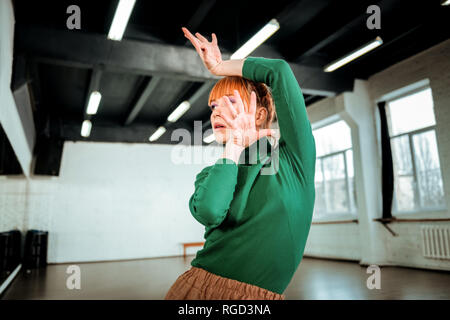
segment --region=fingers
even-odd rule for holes
[[[230,128],[234,128],[234,118],[236,118],[237,114],[236,110],[227,96],[224,96],[224,99],[227,106],[230,110],[233,116],[233,119],[232,119],[225,114],[223,113],[221,113],[221,119],[222,117]]]
[[[256,95],[256,94],[253,90],[251,93],[250,102],[249,113],[253,115],[254,114],[256,113],[256,100],[257,102]]]
[[[201,40],[201,41],[208,42],[208,40],[199,33],[198,32],[195,34],[197,38]]]
[[[258,139],[262,138],[260,137],[268,136],[272,136],[273,134],[273,133],[272,129],[262,129],[258,131]]]
[[[192,42],[199,44],[202,42],[210,43],[209,42],[204,36],[202,36],[199,32],[195,33],[195,37],[187,28],[183,27],[182,26],[182,31],[183,31],[185,36]],[[211,43],[215,45],[217,45],[218,44],[217,37],[215,33],[212,33],[212,39]]]
[[[229,96],[224,96],[224,99],[225,103],[230,110],[233,116],[233,118],[235,118],[239,115],[238,114],[235,108],[232,104],[229,98],[227,97]]]
[[[233,130],[235,126],[235,124],[233,120],[234,119],[232,119],[226,115],[222,114],[221,117],[227,124],[229,128],[227,129]]]
[[[216,37],[215,33],[212,33],[212,42],[214,45],[218,45],[217,37]]]
[[[245,112],[244,107],[243,101],[242,100],[239,94],[238,90],[234,90],[234,96],[236,100],[236,102],[238,106],[238,111],[239,113],[243,113]]]
[[[192,42],[198,42],[198,41],[187,28],[183,27],[182,26],[182,30],[186,38],[187,38]]]
[[[199,40],[190,33],[188,29],[183,27],[182,29],[186,38],[190,40],[193,45],[198,53],[201,54],[201,44]]]

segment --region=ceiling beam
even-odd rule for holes
[[[221,78],[210,74],[206,69],[193,48],[128,40],[123,40],[119,42],[107,40],[104,35],[88,34],[72,31],[56,30],[40,27],[25,27],[17,24],[16,31],[15,50],[19,53],[23,52],[28,54],[39,61],[54,64],[62,64],[80,68],[92,68],[96,65],[103,65],[109,71],[170,78],[187,81],[213,81]],[[343,91],[352,90],[353,79],[342,75],[326,73],[320,68],[304,66],[290,63],[300,85],[305,93],[312,92],[321,95],[327,95],[339,93]],[[223,52],[223,59],[228,59],[230,55]],[[261,50],[257,55],[267,57]]]
[[[142,109],[148,99],[159,83],[161,79],[161,78],[156,76],[149,79],[148,78],[144,88],[140,93],[134,104],[131,109],[131,110],[126,119],[124,125],[130,125],[134,120]]]
[[[179,121],[177,121],[177,127],[167,128],[166,132],[155,142],[149,142],[149,138],[159,126],[155,124],[141,124],[133,123],[128,126],[123,127],[113,123],[108,123],[103,121],[99,121],[94,119],[90,136],[86,138],[80,136],[81,127],[81,123],[70,121],[63,122],[60,138],[71,141],[85,141],[108,142],[146,143],[167,144],[177,144],[181,142],[177,139],[172,139],[172,134],[177,130],[187,130],[188,132],[192,132],[190,123]],[[184,143],[192,144],[192,141],[184,141]]]
[[[204,67],[196,51],[192,48],[156,43],[150,43],[125,39],[119,42],[108,40],[105,35],[95,34],[87,34],[73,31],[59,30],[36,26],[28,27],[17,24],[15,36],[15,50],[19,53],[26,53],[34,57],[41,62],[52,64],[59,64],[79,68],[93,68],[97,65],[104,65],[108,70],[142,75],[168,77],[188,81],[201,81],[220,78],[210,74]]]

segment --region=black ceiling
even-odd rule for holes
[[[327,0],[227,1],[198,0],[194,1],[137,1],[121,44],[114,44],[106,38],[118,1],[67,0],[55,1],[25,1],[15,0],[14,5],[16,22],[14,71],[26,70],[22,77],[15,74],[14,79],[23,79],[31,84],[36,126],[39,135],[55,135],[62,139],[125,142],[148,142],[148,138],[158,126],[166,124],[166,118],[181,102],[198,92],[204,83],[212,84],[215,79],[206,77],[202,71],[183,71],[183,61],[164,61],[165,48],[174,49],[192,65],[202,66],[180,29],[182,25],[206,35],[215,32],[219,39],[219,44],[224,53],[231,53],[238,48],[273,17],[280,22],[280,30],[257,51],[258,55],[283,58],[298,67],[298,77],[306,79],[315,78],[315,83],[309,83],[305,86],[320,89],[322,85],[336,94],[350,89],[348,80],[344,86],[339,79],[363,79],[448,38],[449,7],[442,7],[439,0],[415,1],[406,0],[336,1]],[[169,139],[172,129],[183,128],[192,131],[195,120],[207,121],[210,117],[207,102],[208,90],[203,90],[189,111],[178,121],[168,127],[168,131],[155,143],[178,143]],[[330,74],[321,71],[325,65],[375,38],[380,35],[385,43],[370,53]],[[87,98],[94,82],[103,96],[97,115],[90,117],[84,114]],[[381,9],[381,30],[369,30],[366,26],[367,6],[377,4]],[[67,7],[75,3],[81,8],[81,30],[66,29]],[[81,121],[91,118],[93,126],[89,139],[80,136]],[[320,92],[306,91],[305,98],[307,105],[323,98]],[[151,57],[153,51],[159,53],[159,57]],[[21,62],[26,68],[17,67]]]

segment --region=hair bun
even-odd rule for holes
[[[267,109],[268,111],[267,124],[268,122],[269,126],[274,119],[275,113],[275,109],[272,94],[269,86],[268,86],[264,83],[257,83],[255,87],[256,87],[257,94],[259,102],[259,104]]]

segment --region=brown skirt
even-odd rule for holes
[[[285,300],[285,295],[279,294],[260,287],[235,280],[219,276],[209,272],[203,269],[191,266],[191,268],[178,277],[165,296],[165,300]]]

